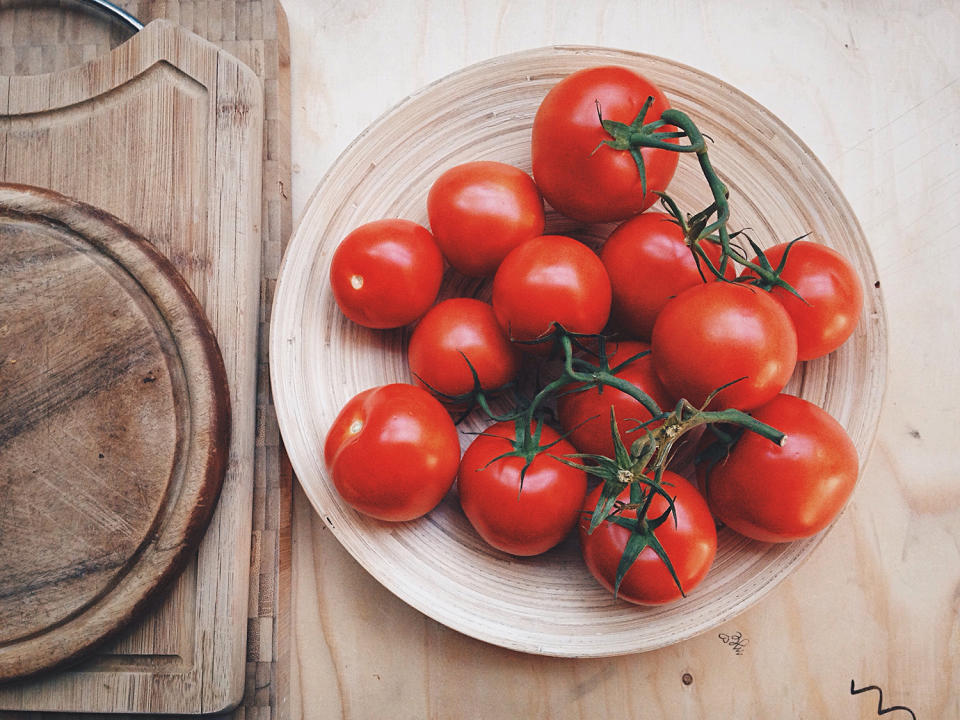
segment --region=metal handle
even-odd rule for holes
[[[92,6],[104,12],[121,21],[130,27],[136,32],[142,30],[144,26],[139,20],[132,15],[108,0],[78,0],[80,3]]]

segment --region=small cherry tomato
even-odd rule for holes
[[[781,391],[790,378],[796,365],[797,341],[792,322],[783,307],[764,290],[738,283],[713,282],[690,287],[666,304],[656,320],[651,341],[654,368],[669,393],[701,408],[713,391],[729,383],[712,401],[710,409],[735,408],[746,411],[768,402]]]
[[[685,289],[715,278],[704,264],[701,272],[679,226],[669,214],[648,211],[634,217],[617,227],[602,246],[600,256],[609,274],[613,291],[612,316],[618,326],[633,337],[649,340],[657,316],[667,302]],[[701,240],[701,246],[716,268],[720,264],[721,250],[716,244]],[[731,280],[737,275],[733,265],[729,262],[724,275]]]
[[[778,267],[786,251],[788,256],[780,277],[798,291],[800,298],[781,287],[774,287],[770,292],[783,306],[791,317],[797,332],[798,360],[809,360],[824,356],[836,349],[850,337],[857,325],[863,304],[863,291],[861,282],[851,263],[838,252],[822,244],[801,240],[792,244],[787,253],[788,242],[764,250],[764,254],[773,268]],[[743,275],[753,275],[748,268]]]
[[[443,254],[452,267],[465,275],[476,277],[492,275],[508,252],[524,241],[542,234],[544,227],[544,209],[540,192],[529,175],[514,166],[492,161],[476,161],[462,164],[445,171],[432,185],[428,194],[427,205],[430,227]]]
[[[643,434],[642,424],[650,420],[651,414],[639,401],[618,389],[606,386],[576,392],[567,392],[559,396],[557,402],[557,417],[569,441],[582,453],[616,457],[610,422],[610,412],[613,407],[621,440],[626,449]],[[616,377],[631,383],[651,397],[661,410],[671,411],[673,403],[653,369],[650,353],[631,362],[616,373]],[[649,351],[649,345],[638,341],[623,341],[608,345],[608,366],[614,368],[635,355]]]
[[[657,120],[670,105],[662,92],[651,82],[629,69],[615,66],[603,66],[581,70],[568,76],[555,85],[545,97],[534,118],[531,141],[533,176],[545,199],[560,213],[576,220],[593,223],[623,220],[648,208],[657,198],[655,192],[666,190],[678,163],[678,153],[660,148],[643,148],[640,152],[644,162],[646,181],[646,193],[635,161],[629,151],[614,149],[602,143],[612,137],[601,125],[598,109],[604,119],[631,125],[649,97],[654,99],[644,118],[645,124]],[[673,126],[664,126],[663,131],[676,131]]]
[[[499,457],[513,450],[516,430],[514,422],[501,422],[493,425],[476,437],[464,453],[458,475],[458,487],[461,505],[469,521],[483,539],[493,547],[513,555],[530,556],[543,553],[560,543],[576,524],[586,491],[586,473],[582,470],[566,465],[556,458],[577,452],[550,427],[543,426],[540,439],[541,446],[557,441],[550,449],[536,455],[524,474],[521,487],[521,472],[526,460],[518,456]]]
[[[441,501],[452,485],[456,475],[460,453],[459,437],[450,415],[436,399],[423,389],[412,385],[396,383],[366,390],[353,397],[340,411],[326,436],[324,455],[334,486],[347,504],[363,513],[382,520],[405,521],[417,518],[429,512]]]
[[[512,340],[524,342],[543,338],[550,333],[554,322],[561,324],[567,331],[582,333],[599,333],[609,318],[611,298],[610,282],[603,264],[595,253],[583,243],[565,236],[548,235],[534,238],[523,243],[508,254],[494,276],[492,302],[498,321]],[[544,353],[550,349],[549,343],[521,344],[524,350]]]
[[[514,379],[520,367],[520,357],[516,348],[506,336],[489,304],[472,298],[451,298],[438,303],[427,312],[414,329],[408,345],[408,360],[410,369],[417,382],[433,392],[450,397],[461,396],[473,390],[475,385],[471,367],[476,373],[481,389],[489,392],[502,387]]]
[[[335,300],[343,313],[352,321],[369,328],[382,329],[401,327],[419,318],[433,303],[439,290],[443,273],[443,256],[430,232],[418,224],[402,219],[383,219],[364,224],[348,234],[334,252],[330,269],[330,279]]]
[[[824,410],[802,398],[781,394],[751,413],[755,418],[785,433],[786,439],[782,447],[752,432],[744,431],[727,453],[714,464],[702,462],[697,465],[697,473],[710,507],[717,519],[744,536],[766,542],[784,542],[809,537],[824,529],[840,512],[853,491],[858,475],[859,463],[856,449],[843,427]]]
[[[677,518],[669,517],[653,532],[672,564],[684,594],[689,594],[704,578],[713,562],[717,547],[717,536],[713,518],[703,498],[694,486],[680,475],[665,470],[663,474],[664,488],[673,499]],[[586,498],[578,526],[583,557],[590,573],[605,587],[613,593],[619,563],[633,531],[608,520],[602,522],[589,534],[590,517],[599,499],[602,486],[598,485]],[[683,597],[667,567],[651,547],[645,547],[626,572],[617,591],[617,596],[635,604],[648,605],[664,604]],[[667,501],[657,494],[651,502],[647,518],[655,519],[668,509]],[[628,503],[630,498],[629,489],[625,489],[618,497],[619,502]],[[636,510],[623,510],[621,516],[636,519]]]

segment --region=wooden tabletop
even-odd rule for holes
[[[340,152],[372,121],[418,88],[470,64],[509,52],[555,44],[594,44],[654,54],[696,67],[745,92],[785,121],[826,165],[858,216],[875,258],[889,322],[889,373],[877,440],[852,501],[827,537],[795,574],[741,616],[690,640],[655,652],[604,659],[572,660],[522,654],[482,643],[442,626],[397,599],[364,571],[331,535],[299,490],[295,491],[292,546],[291,695],[282,702],[291,718],[624,718],[876,718],[879,709],[900,706],[889,718],[960,718],[960,411],[960,308],[960,242],[960,154],[954,128],[960,123],[960,16],[951,0],[865,3],[665,0],[654,5],[626,0],[604,2],[371,0],[347,3],[283,0],[291,32],[293,217],[300,216],[314,187]]]

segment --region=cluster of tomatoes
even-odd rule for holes
[[[416,323],[408,339],[408,362],[415,384],[397,383],[365,390],[346,403],[328,432],[324,452],[332,481],[345,501],[359,511],[386,521],[410,521],[432,511],[456,481],[461,508],[481,538],[503,552],[524,556],[545,553],[578,527],[585,562],[598,581],[629,601],[645,604],[667,603],[690,591],[705,575],[716,555],[716,522],[757,540],[776,542],[811,536],[830,523],[850,496],[858,473],[857,451],[841,426],[818,406],[782,393],[798,362],[831,353],[852,334],[862,307],[862,285],[847,260],[828,247],[802,239],[746,255],[725,227],[726,192],[709,165],[701,134],[648,80],[623,67],[597,67],[575,73],[554,86],[537,111],[531,141],[533,178],[515,167],[489,160],[450,167],[435,180],[426,199],[430,230],[404,219],[375,220],[345,236],[332,258],[330,278],[337,303],[347,318],[370,328],[398,328]],[[698,215],[683,217],[665,191],[684,152],[696,154],[717,202]],[[544,234],[544,199],[560,214],[584,223],[621,222],[598,251],[572,237]],[[492,278],[491,303],[466,296],[435,302],[446,266],[469,277]],[[668,469],[675,443],[696,427],[700,438],[694,481]],[[490,425],[461,453],[454,417],[473,410],[490,416]],[[507,392],[514,410],[496,415],[487,400]],[[648,210],[660,196],[668,213]],[[519,381],[532,365],[536,382]]]

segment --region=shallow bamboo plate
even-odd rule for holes
[[[369,331],[352,324],[338,312],[326,279],[334,247],[354,226],[383,217],[404,217],[427,225],[425,195],[437,175],[454,164],[479,159],[501,160],[530,171],[529,140],[532,120],[540,100],[560,78],[582,67],[614,63],[632,67],[663,87],[674,106],[686,112],[714,142],[709,152],[731,190],[732,228],[750,227],[757,242],[766,246],[812,231],[812,238],[841,250],[859,268],[867,296],[860,324],[852,339],[830,357],[801,365],[787,389],[822,406],[849,430],[864,464],[874,439],[885,383],[886,329],[873,260],[856,218],[823,166],[786,126],[751,98],[697,70],[655,57],[593,47],[559,47],[524,52],[477,64],[432,84],[381,117],[342,154],[316,189],[287,251],[276,292],[271,335],[272,380],[281,431],[296,472],[313,506],[343,545],[377,579],[406,602],[445,625],[488,642],[525,652],[562,656],[606,656],[648,650],[678,642],[724,622],[756,602],[795,568],[823,538],[778,545],[761,544],[721,530],[717,561],[705,581],[684,600],[662,608],[642,608],[615,600],[592,579],[580,560],[575,538],[537,559],[516,559],[488,548],[475,535],[459,509],[454,490],[432,514],[412,523],[388,524],[361,516],[341,503],[326,475],[320,449],[327,429],[343,404],[359,390],[393,381],[410,381],[404,354],[406,331]],[[705,207],[710,199],[694,158],[683,157],[670,191],[689,212]],[[611,227],[583,228],[550,213],[546,232],[568,233],[588,241],[602,239]],[[489,286],[448,273],[442,294],[489,295]],[[463,430],[478,429],[482,424],[472,419]]]

